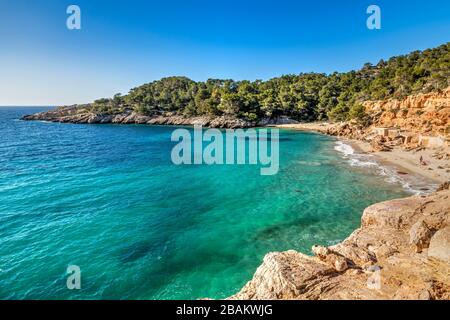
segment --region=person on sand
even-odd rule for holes
[[[427,163],[423,158],[423,156],[421,156],[420,159],[420,164],[423,166],[427,166],[428,164]]]

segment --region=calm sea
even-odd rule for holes
[[[400,185],[386,181],[386,177],[351,164],[345,154],[336,151],[336,140],[323,135],[282,131],[280,137],[280,172],[274,176],[261,176],[259,166],[208,166],[204,165],[174,166],[169,155],[174,144],[169,140],[174,127],[157,127],[137,125],[80,125],[19,121],[20,116],[47,108],[0,108],[0,299],[171,299],[224,298],[236,292],[250,279],[267,252],[294,249],[309,253],[313,244],[331,245],[342,240],[358,227],[363,209],[373,203],[407,195]],[[81,269],[81,291],[69,291],[66,286],[68,265],[78,265]]]

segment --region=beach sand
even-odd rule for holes
[[[450,150],[442,150],[424,149],[416,151],[408,151],[398,147],[389,152],[372,152],[372,148],[368,142],[357,140],[342,138],[338,138],[343,142],[351,146],[357,153],[368,154],[372,155],[377,163],[381,165],[390,167],[397,171],[397,173],[403,176],[406,181],[410,175],[412,178],[421,177],[424,181],[438,185],[450,181],[450,161],[445,159],[437,159],[434,155],[438,152],[445,152],[450,153]],[[300,124],[278,125],[277,128],[290,129],[302,131],[306,131],[319,132],[327,129],[332,124],[324,123],[304,123]],[[426,164],[426,166],[420,163],[421,156]]]
[[[369,143],[363,141],[353,140],[348,140],[349,144],[353,146],[356,150],[360,150],[371,154],[378,158],[380,162],[387,164],[396,166],[408,173],[412,173],[441,184],[450,180],[450,161],[443,159],[439,160],[432,156],[437,152],[437,150],[427,149],[423,149],[419,151],[407,151],[398,147],[389,152],[370,152],[371,148]],[[421,157],[427,165],[422,165],[420,161]]]

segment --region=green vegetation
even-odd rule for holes
[[[394,57],[386,61],[381,60],[377,65],[365,64],[361,70],[344,73],[323,74],[307,73],[296,75],[287,75],[266,81],[239,81],[211,79],[205,82],[196,82],[184,77],[169,77],[132,89],[127,96],[116,95],[111,99],[100,99],[90,105],[94,112],[118,113],[128,108],[144,115],[151,115],[172,112],[188,116],[207,115],[232,115],[249,120],[256,120],[265,117],[275,117],[283,115],[302,121],[327,120],[346,120],[355,119],[366,122],[367,117],[361,104],[364,101],[391,98],[402,98],[408,95],[439,90],[450,86],[450,42],[437,48],[413,52],[407,55]]]

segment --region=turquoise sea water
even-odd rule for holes
[[[386,178],[360,168],[350,166],[349,161],[334,149],[336,141],[332,138],[316,134],[282,131],[280,138],[280,172],[274,176],[260,176],[259,166],[176,166],[171,163],[170,152],[174,144],[169,140],[174,127],[157,127],[133,125],[77,125],[18,121],[21,115],[40,111],[46,108],[0,108],[0,299],[171,299],[224,298],[236,292],[249,280],[267,252],[294,249],[309,253],[313,244],[331,245],[343,239],[359,226],[362,210],[370,204],[407,195],[399,185],[386,182]],[[66,287],[66,269],[68,265],[79,265],[82,272],[82,290],[70,292]]]

